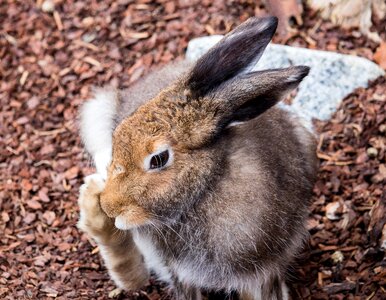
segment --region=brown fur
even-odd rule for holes
[[[148,272],[145,267],[141,256],[132,239],[131,233],[118,230],[114,225],[114,221],[110,218],[101,210],[99,196],[104,187],[104,182],[94,175],[85,178],[85,184],[81,186],[80,196],[78,202],[81,213],[81,217],[78,224],[78,227],[92,236],[97,242],[101,251],[103,251],[106,265],[113,278],[120,278],[118,283],[121,288],[130,289],[137,289],[144,285],[148,276]]]
[[[260,285],[260,295],[273,299],[284,299],[283,292],[277,289],[282,286],[285,270],[299,247],[306,232],[304,224],[316,171],[315,142],[313,136],[289,113],[273,107],[287,91],[297,86],[309,69],[300,67],[240,74],[256,55],[260,57],[278,22],[271,19],[251,19],[228,35],[183,76],[140,107],[126,105],[130,100],[130,90],[122,100],[122,111],[128,113],[114,131],[112,160],[105,187],[100,195],[100,206],[109,219],[124,215],[127,223],[133,225],[133,231],[138,238],[151,242],[164,264],[178,281],[175,285],[179,293],[193,299],[196,287],[211,290],[238,290],[247,298],[255,298]],[[174,151],[174,162],[163,170],[150,172],[143,166],[145,158],[153,153],[159,145],[166,144]],[[246,38],[247,42],[241,50],[237,46]],[[225,75],[216,74],[224,66]],[[179,290],[181,286],[187,287],[185,293]],[[230,127],[235,121],[244,123]],[[226,59],[218,58],[226,52]],[[136,89],[146,86],[138,83]],[[120,256],[118,251],[111,256]]]

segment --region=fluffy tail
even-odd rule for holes
[[[115,121],[119,104],[117,91],[112,90],[100,89],[95,91],[95,97],[91,100],[87,102],[82,106],[80,116],[80,131],[83,142],[87,151],[91,154],[98,173],[105,179],[107,176],[107,169],[111,161],[112,155],[112,136],[115,125]]]

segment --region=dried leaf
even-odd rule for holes
[[[265,0],[267,3],[268,9],[271,15],[277,16],[279,20],[278,33],[283,36],[287,36],[291,28],[291,23],[294,19],[299,26],[303,24],[302,16],[303,10],[303,6],[301,1],[297,0]]]
[[[374,60],[378,65],[379,63],[380,67],[386,70],[386,42],[382,41],[378,48],[377,49],[374,55]]]

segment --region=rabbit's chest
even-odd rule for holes
[[[171,274],[170,270],[166,265],[165,260],[159,250],[155,245],[150,237],[139,233],[137,231],[133,231],[133,238],[135,243],[139,250],[142,254],[147,268],[152,271],[155,272],[160,280],[170,283],[171,281]]]
[[[160,240],[158,236],[153,236],[142,233],[134,232],[133,237],[136,244],[143,256],[148,269],[156,273],[157,277],[161,280],[170,283],[174,280],[174,276],[183,282],[206,288],[219,288],[218,276],[213,276],[213,274],[222,274],[226,265],[226,260],[221,263],[213,261],[213,253],[207,249],[203,249],[199,243],[191,240],[187,244],[187,237],[179,235],[174,240],[170,233],[163,232]],[[224,280],[231,280],[230,276]]]

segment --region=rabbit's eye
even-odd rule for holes
[[[145,171],[152,172],[156,172],[164,169],[172,164],[174,160],[174,153],[172,148],[168,145],[158,145],[158,146],[155,151],[146,157],[145,156],[143,167]]]
[[[150,162],[150,167],[149,167],[151,170],[163,168],[168,162],[169,158],[169,151],[167,150],[164,151],[151,157]]]

